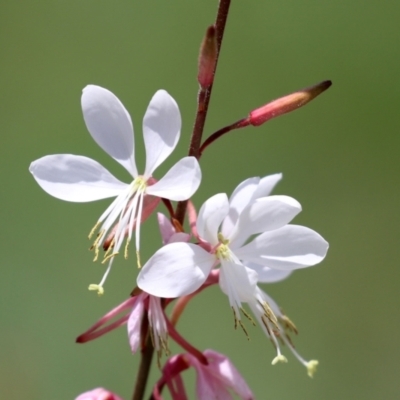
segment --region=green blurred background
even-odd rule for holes
[[[334,81],[331,89],[306,107],[256,128],[235,132],[215,143],[202,158],[203,182],[194,199],[198,206],[216,192],[231,192],[243,179],[282,171],[285,177],[274,193],[291,195],[302,203],[303,213],[294,221],[317,230],[331,243],[328,257],[321,265],[297,272],[288,281],[264,287],[296,323],[301,333],[294,340],[301,355],[321,361],[314,380],[307,377],[305,369],[285,350],[290,363],[271,367],[274,350],[259,328],[250,328],[250,343],[241,331],[235,331],[227,299],[217,287],[207,290],[190,304],[178,325],[182,333],[200,349],[213,348],[231,357],[259,399],[400,399],[399,300],[399,141],[400,53],[399,40],[400,2],[290,0],[282,1],[232,1],[206,128],[206,135],[246,115],[248,111],[272,99],[329,78]],[[130,262],[118,259],[106,286],[106,293],[101,299],[86,289],[89,283],[97,282],[103,273],[102,264],[93,264],[87,234],[110,200],[84,204],[64,203],[45,194],[28,173],[29,163],[43,155],[58,153],[83,154],[99,161],[123,181],[129,175],[94,143],[85,128],[80,107],[80,93],[85,84],[97,84],[112,90],[130,111],[136,128],[138,165],[145,165],[140,124],[150,98],[157,89],[164,88],[178,101],[183,119],[182,139],[176,151],[158,172],[158,176],[186,153],[196,105],[196,66],[199,45],[206,27],[214,21],[218,1],[165,1],[26,0],[1,2],[0,24],[1,220],[1,266],[0,399],[72,399],[83,391],[102,385],[130,399],[139,357],[130,355],[125,327],[86,345],[74,344],[75,337],[130,294],[137,272]],[[142,234],[143,260],[150,256],[160,243],[154,218],[144,225]],[[151,374],[151,384],[160,376],[156,366]],[[187,374],[193,384],[194,373]]]

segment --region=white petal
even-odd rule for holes
[[[236,256],[243,260],[265,265],[271,268],[286,270],[291,270],[311,266],[319,263],[325,258],[329,245],[318,233],[306,227],[294,225],[288,225],[273,231],[263,233],[251,242],[240,249],[235,250]]]
[[[140,272],[137,279],[137,283],[140,288],[148,293],[158,297],[173,298],[185,295],[192,293],[202,285],[208,276],[216,258],[197,245],[185,243],[173,243],[165,246],[158,250],[148,261],[143,267]]]
[[[128,186],[117,179],[98,163],[91,159],[86,157],[66,154],[59,154],[46,156],[32,162],[29,169],[38,183],[46,192],[55,197],[64,200],[74,202],[87,202],[116,196],[122,192]]]
[[[261,179],[258,186],[256,191],[254,192],[253,199],[254,200],[258,198],[263,197],[269,196],[272,191],[277,183],[282,179],[282,173],[277,173],[279,174],[275,174],[267,176]]]
[[[281,228],[290,222],[301,210],[301,205],[293,198],[286,196],[270,196],[257,199],[250,205],[244,209],[239,218],[237,225],[231,235],[232,239],[231,247],[235,248],[243,244],[251,235]]]
[[[193,157],[184,157],[173,166],[166,174],[166,175],[153,185],[150,186],[146,189],[146,193],[155,196],[175,201],[187,200],[195,193],[199,186],[201,181],[201,170],[198,161]]]
[[[183,242],[189,242],[191,235],[187,233],[183,232],[176,232],[178,233],[174,233],[169,239],[168,243]]]
[[[282,270],[272,269],[265,266],[249,262],[250,263],[246,263],[246,266],[256,271],[258,275],[258,282],[263,283],[273,283],[281,281],[285,279],[294,272],[290,270]]]
[[[228,215],[223,222],[221,230],[224,236],[228,236],[233,229],[238,219],[241,212],[249,203],[252,198],[254,193],[258,186],[260,179],[259,177],[254,177],[246,180],[242,182],[236,187],[231,196],[229,200],[230,207]]]
[[[197,228],[199,236],[210,244],[215,245],[218,243],[218,229],[223,220],[226,216],[229,211],[229,204],[227,196],[224,192],[210,197],[202,206],[199,212],[197,220]]]
[[[171,153],[174,149],[180,137],[181,121],[180,111],[176,102],[165,90],[158,90],[151,100],[143,120],[143,132],[146,151],[146,165],[144,177],[149,178],[154,171]]]
[[[88,130],[96,143],[112,157],[127,169],[134,178],[138,175],[134,158],[134,136],[132,122],[129,114],[118,98],[108,90],[98,86],[92,85],[88,85],[83,90],[81,101],[84,119]]]
[[[253,270],[235,262],[221,261],[220,276],[219,283],[222,291],[229,297],[230,305],[233,307],[240,307],[241,302],[250,302],[254,297],[254,293],[257,283],[257,273]]]

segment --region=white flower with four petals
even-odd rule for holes
[[[200,241],[199,245],[188,243],[176,243],[168,244],[156,252],[143,267],[137,279],[138,286],[143,290],[155,296],[171,298],[187,295],[194,292],[204,283],[212,269],[220,263],[220,274],[219,283],[222,290],[228,297],[230,305],[234,311],[235,321],[241,324],[240,309],[248,317],[241,304],[247,302],[259,321],[266,325],[266,332],[276,344],[278,353],[276,360],[283,360],[273,331],[274,327],[278,329],[276,317],[258,287],[256,282],[269,282],[281,280],[288,276],[293,270],[315,265],[323,260],[328,250],[328,243],[316,232],[306,227],[288,224],[301,210],[300,204],[293,198],[286,196],[267,196],[282,175],[278,174],[262,178],[251,178],[241,183],[235,190],[229,201],[226,194],[217,194],[206,201],[201,208],[196,223],[197,233]]]
[[[169,156],[176,146],[180,136],[181,118],[178,106],[173,98],[164,90],[157,91],[151,100],[143,120],[143,133],[146,152],[146,164],[144,173],[140,175],[137,170],[134,153],[134,134],[132,122],[129,114],[118,98],[108,90],[95,85],[89,85],[84,88],[81,101],[84,119],[89,132],[98,145],[125,168],[131,174],[133,181],[128,184],[121,182],[97,162],[87,157],[68,154],[49,155],[32,162],[30,171],[40,186],[49,194],[60,199],[73,202],[87,202],[112,197],[117,197],[101,216],[92,233],[99,228],[97,237],[93,245],[97,254],[100,247],[104,245],[110,230],[114,226],[110,241],[107,245],[110,261],[103,278],[98,285],[90,285],[90,289],[103,293],[103,285],[112,265],[113,256],[117,254],[126,236],[127,240],[125,253],[135,227],[137,253],[140,247],[140,224],[155,208],[161,198],[177,201],[185,200],[191,197],[200,185],[201,173],[197,160],[193,157],[184,157],[179,161],[157,182],[152,176],[157,167]]]

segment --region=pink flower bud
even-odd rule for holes
[[[248,119],[249,123],[254,126],[258,126],[273,118],[295,110],[303,106],[312,100],[331,86],[332,82],[328,80],[313,86],[288,95],[273,101],[251,112]]]
[[[121,400],[123,399],[113,393],[103,388],[97,388],[90,391],[83,393],[77,397],[76,398],[75,400]]]
[[[221,354],[211,350],[205,350],[203,353],[208,363],[204,364],[196,357],[189,353],[174,356],[169,359],[163,369],[163,375],[157,384],[153,391],[153,395],[156,399],[161,398],[161,392],[164,386],[167,386],[173,399],[187,399],[186,392],[182,378],[182,372],[190,367],[194,368],[197,374],[196,391],[196,399],[202,400],[232,399],[231,392],[235,393],[241,400],[253,400],[254,397],[246,382],[228,358]]]
[[[213,83],[215,66],[217,58],[217,52],[218,54],[217,45],[216,30],[214,25],[211,25],[207,30],[206,34],[201,45],[198,64],[198,81],[202,88],[207,88]]]

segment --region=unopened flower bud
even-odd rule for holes
[[[122,400],[120,397],[109,391],[103,388],[98,388],[93,390],[83,393],[77,397],[76,398],[75,400]]]
[[[205,36],[201,45],[198,63],[198,81],[202,88],[207,88],[213,83],[215,66],[216,63],[218,50],[217,49],[217,43],[216,30],[214,25],[211,25],[207,30]]]
[[[254,126],[258,126],[273,118],[295,110],[303,106],[312,100],[330,87],[332,83],[329,79],[313,86],[288,95],[273,101],[251,112],[248,118],[249,123]]]

